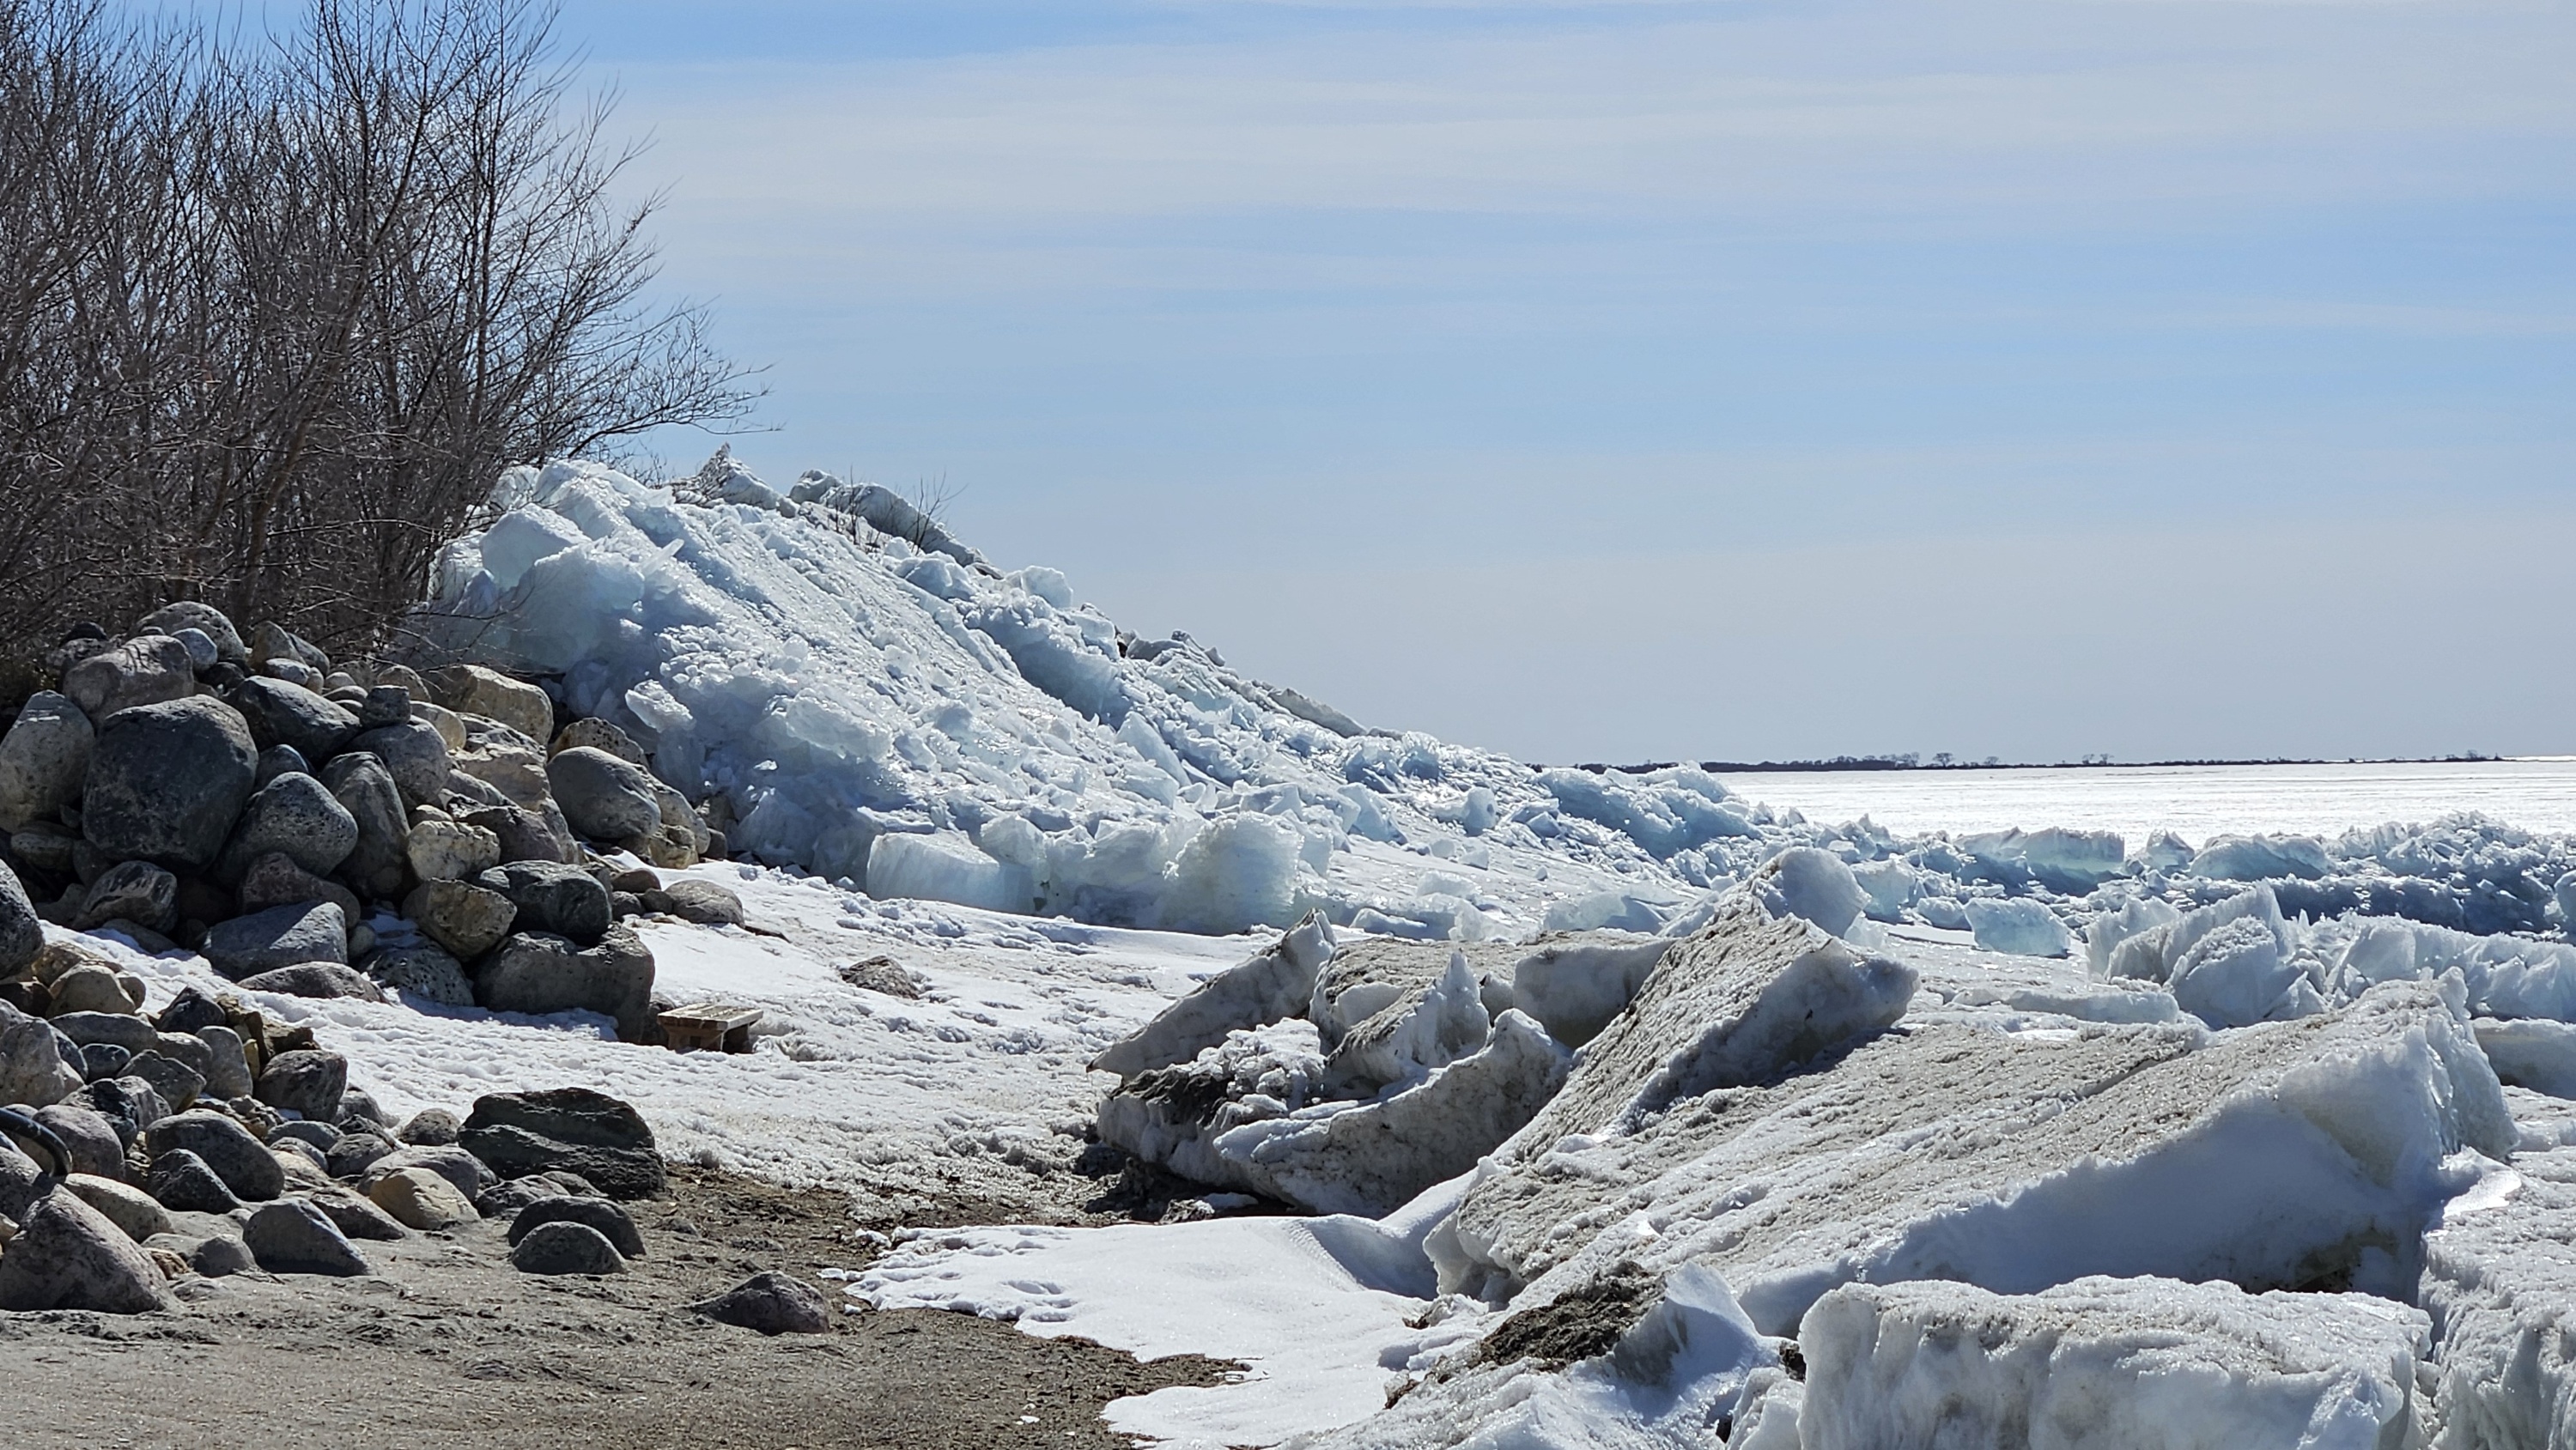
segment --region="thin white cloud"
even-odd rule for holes
[[[2422,193],[2474,195],[2534,187],[2535,147],[2562,156],[2576,129],[2565,86],[2576,69],[2576,15],[2563,9],[2055,5],[1835,6],[1737,19],[1504,33],[1327,34],[1307,40],[1070,48],[936,61],[629,70],[633,109],[664,138],[651,168],[685,180],[685,209],[753,208],[861,226],[1316,209],[1745,215],[1776,208],[1924,211],[1999,206],[2048,209]]]

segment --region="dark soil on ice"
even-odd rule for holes
[[[860,1267],[870,1256],[842,1193],[786,1189],[704,1170],[674,1168],[670,1198],[631,1206],[648,1250],[623,1276],[542,1278],[513,1271],[500,1221],[360,1247],[378,1270],[374,1277],[194,1280],[178,1311],[131,1317],[78,1313],[0,1314],[0,1442],[13,1447],[442,1447],[853,1447],[1125,1449],[1099,1416],[1107,1401],[1169,1385],[1220,1383],[1235,1365],[1190,1356],[1145,1363],[1082,1340],[1032,1338],[1005,1324],[937,1311],[843,1313],[831,1334],[769,1337],[708,1321],[683,1309],[760,1271]],[[969,1221],[978,1204],[914,1220]]]

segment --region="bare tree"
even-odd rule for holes
[[[659,198],[620,203],[615,185],[635,153],[609,139],[614,96],[578,97],[547,6],[528,0],[319,0],[289,38],[245,43],[197,27],[132,25],[95,0],[0,0],[0,649],[23,661],[73,618],[120,621],[169,597],[205,597],[248,623],[272,619],[332,645],[367,642],[417,598],[438,548],[469,526],[500,467],[601,449],[663,425],[737,423],[758,395],[712,345],[702,308],[649,301],[655,258],[645,229]]]

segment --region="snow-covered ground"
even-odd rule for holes
[[[943,905],[868,901],[820,882],[732,864],[709,864],[684,874],[718,882],[739,893],[755,931],[662,920],[640,928],[656,959],[658,990],[677,1001],[718,1000],[762,1011],[750,1055],[682,1054],[621,1044],[609,1019],[581,1012],[534,1018],[439,1006],[247,994],[271,1018],[307,1025],[351,1062],[351,1079],[397,1115],[437,1106],[461,1111],[482,1093],[581,1083],[632,1101],[647,1115],[667,1156],[796,1183],[822,1182],[884,1193],[936,1166],[941,1191],[970,1196],[984,1183],[1007,1188],[1034,1171],[1062,1171],[1079,1153],[1099,1093],[1082,1064],[1203,976],[1243,956],[1248,941],[1032,921]],[[237,992],[197,956],[147,957],[108,937],[148,986],[154,1011],[185,985]],[[918,999],[848,984],[838,969],[884,955],[921,984]]]
[[[261,997],[262,1008],[313,1027],[388,1108],[463,1107],[482,1091],[586,1083],[636,1102],[673,1156],[865,1192],[1007,1203],[1073,1163],[1114,1079],[1086,1064],[1311,912],[1350,958],[1370,942],[1420,941],[1438,960],[1367,999],[1389,1033],[1461,1031],[1455,1047],[1389,1037],[1392,1080],[1301,1107],[1282,1084],[1322,1079],[1345,1022],[1315,979],[1206,1052],[1248,1065],[1229,1107],[1263,1143],[1448,1082],[1478,1042],[1546,1042],[1560,1093],[1474,1167],[1384,1218],[1262,1216],[1092,1230],[995,1225],[915,1234],[851,1276],[853,1302],[967,1309],[1148,1354],[1191,1351],[1244,1360],[1244,1381],[1115,1405],[1116,1426],[1173,1445],[1818,1447],[1910,1433],[1907,1411],[1956,1392],[2002,1425],[2027,1422],[2051,1365],[2082,1378],[2098,1429],[2031,1443],[2123,1444],[2118,1427],[2165,1425],[2176,1444],[2410,1445],[2443,1428],[2423,1386],[2471,1383],[2570,1312],[2557,1278],[2490,1274],[2491,1246],[2532,1242],[2510,1158],[2576,1144],[2576,997],[2576,849],[2564,767],[1781,778],[1777,803],[1688,767],[1641,773],[1545,770],[1418,735],[1369,730],[1291,689],[1245,677],[1202,642],[1127,635],[1050,568],[999,569],[882,493],[813,474],[782,492],[723,461],[668,487],[573,463],[504,478],[497,521],[444,556],[428,629],[456,652],[538,678],[569,710],[620,724],[726,836],[736,859],[692,868],[742,895],[751,928],[650,924],[661,993],[759,1008],[755,1052],[692,1056],[619,1044],[602,1020]],[[1607,927],[1644,976],[1597,959],[1596,1012],[1511,943]],[[209,969],[177,955],[133,961],[159,1002]],[[2185,1421],[2139,1408],[2179,1383],[2232,1410]],[[1809,1319],[1835,1350],[1804,1382],[1789,1339]],[[1120,1091],[1188,1089],[1187,1053]],[[1916,1354],[1976,1324],[1988,1356]],[[2527,1407],[2511,1388],[2476,1411],[2499,1424]],[[1894,1385],[1875,1419],[1851,1396]]]
[[[2331,837],[2393,821],[2425,821],[2472,811],[2536,832],[2576,833],[2576,756],[2516,759],[2359,764],[1734,773],[1718,776],[1730,789],[1779,809],[1796,809],[1811,819],[1841,821],[1867,816],[1890,830],[1911,835],[1935,831],[1970,833],[2046,824],[2119,833],[2134,843],[2166,831],[2197,843],[2219,834],[2286,834]]]

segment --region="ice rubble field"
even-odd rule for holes
[[[2337,837],[2347,830],[2471,811],[2510,820],[2526,829],[2562,834],[2576,831],[2576,757],[2349,764],[2010,769],[1933,771],[1735,772],[1720,777],[1731,790],[1817,819],[1852,820],[1866,815],[1897,833],[1975,833],[2042,821],[2063,827],[2117,832],[2136,842],[2163,830],[2195,841],[2226,833],[2268,832]]]
[[[450,650],[540,679],[574,711],[618,722],[725,833],[736,860],[695,869],[741,892],[755,928],[652,927],[661,991],[762,1007],[756,1052],[726,1059],[620,1046],[598,1021],[268,997],[262,1008],[313,1025],[389,1109],[459,1105],[481,1091],[585,1081],[638,1103],[673,1156],[874,1192],[974,1195],[1068,1165],[1092,1131],[1209,1184],[1204,1221],[1100,1229],[999,1226],[914,1234],[849,1277],[854,1303],[963,1309],[1151,1354],[1188,1350],[1243,1359],[1241,1382],[1120,1402],[1114,1425],[1168,1444],[1346,1446],[2576,1446],[2568,1241],[2575,1225],[2576,1021],[2576,842],[2464,813],[2308,836],[2251,829],[2122,837],[2046,800],[1988,830],[1907,832],[1768,809],[1700,771],[1542,770],[1419,735],[1372,732],[1297,692],[1248,678],[1196,641],[1128,636],[1047,568],[1001,571],[882,492],[815,474],[777,491],[723,459],[660,488],[579,463],[505,477],[496,522],[443,557],[425,625]],[[177,956],[135,962],[160,998],[211,973]],[[917,997],[839,969],[882,953],[915,975]]]

